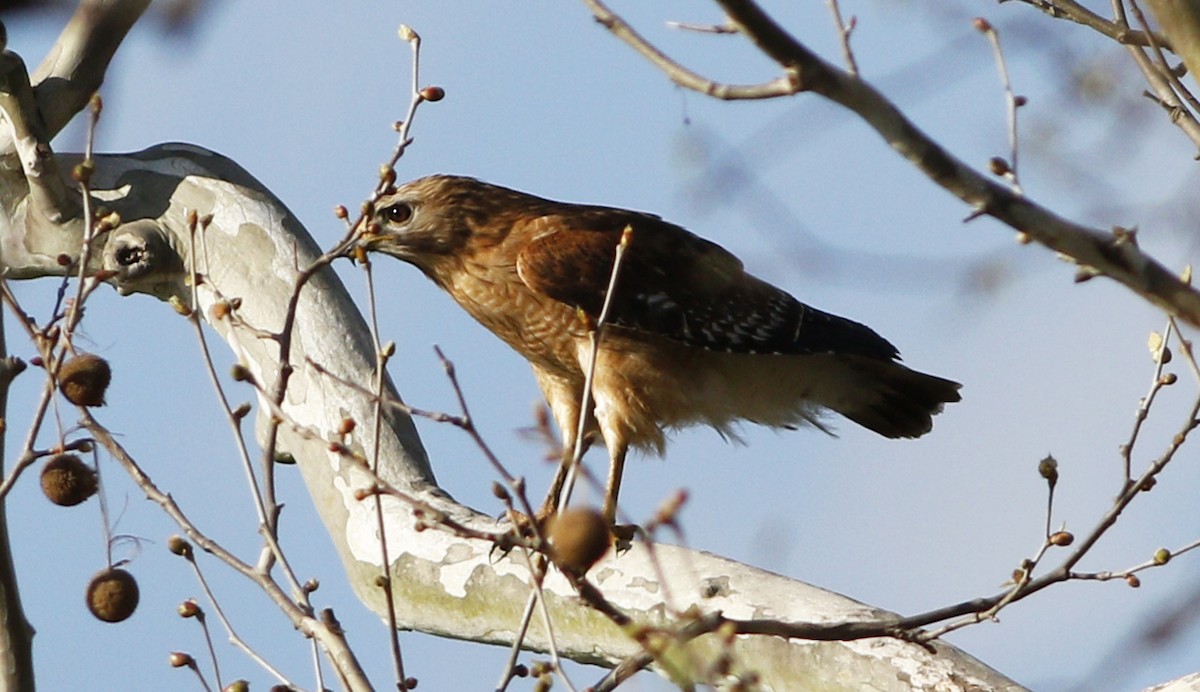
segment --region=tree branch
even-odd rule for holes
[[[739,100],[772,98],[796,93],[796,86],[788,76],[760,84],[748,85],[728,85],[705,77],[676,62],[645,39],[622,18],[613,12],[599,0],[584,0],[586,5],[591,9],[597,21],[632,47],[661,70],[677,85],[723,100]]]
[[[1134,232],[1119,228],[1109,232],[1074,223],[985,176],[958,159],[920,129],[870,84],[824,61],[787,32],[752,0],[716,0],[739,31],[782,68],[784,78],[794,85],[793,92],[810,91],[840,104],[862,118],[893,148],[931,180],[972,207],[971,219],[986,214],[1018,231],[1020,240],[1038,242],[1079,266],[1077,277],[1080,281],[1100,274],[1119,282],[1149,302],[1192,325],[1200,328],[1200,294],[1176,275],[1137,247]],[[646,47],[628,32],[613,32],[645,55]],[[713,87],[700,88],[686,80],[676,82],[707,94]],[[670,62],[667,72],[674,80],[681,69]],[[597,0],[584,0],[590,6],[608,10]]]
[[[1170,47],[1165,36],[1152,36],[1145,32],[1132,29],[1126,24],[1109,20],[1093,12],[1074,0],[1015,0],[1038,9],[1052,17],[1065,19],[1090,28],[1106,36],[1123,45],[1148,47],[1154,42],[1165,47]],[[997,0],[1002,3],[1014,0]]]
[[[87,103],[100,87],[110,61],[127,33],[149,5],[151,0],[82,0],[52,48],[32,76],[37,108],[46,139],[51,141]],[[8,132],[0,131],[0,156],[12,152],[14,142]]]
[[[27,620],[23,608],[12,555],[7,525],[7,502],[0,496],[0,684],[0,690],[10,691],[31,690],[35,688],[32,648],[33,629]],[[8,420],[8,396],[12,379],[25,368],[22,362],[8,356],[4,330],[0,324],[0,421]],[[4,458],[5,443],[7,439],[7,430],[0,424],[0,461]],[[0,476],[3,476],[3,467],[0,463]]]

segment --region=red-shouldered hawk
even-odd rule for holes
[[[363,246],[414,264],[470,314],[529,361],[563,437],[568,456],[574,445],[591,349],[590,333],[603,305],[622,231],[632,229],[602,332],[593,385],[594,408],[586,429],[589,440],[599,433],[609,452],[611,463],[603,512],[613,522],[625,456],[630,446],[663,453],[666,430],[704,423],[731,437],[740,419],[776,428],[810,424],[825,430],[817,416],[827,408],[887,438],[915,438],[929,431],[943,404],[960,400],[958,383],[910,369],[899,363],[896,347],[864,325],[808,307],[782,290],[745,272],[742,263],[726,250],[656,216],[622,209],[556,202],[464,177],[437,175],[406,183],[377,201],[375,225],[364,235]],[[554,509],[558,482],[544,508]]]

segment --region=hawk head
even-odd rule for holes
[[[479,183],[470,179],[447,176],[432,176],[407,183],[377,200],[373,219],[360,243],[365,250],[384,253],[415,265],[428,273],[440,259],[458,255],[470,239],[471,231],[464,209],[464,198],[472,197],[471,188]]]

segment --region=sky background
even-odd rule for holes
[[[1073,269],[1042,248],[1016,244],[1012,231],[986,219],[963,223],[969,210],[921,176],[848,113],[808,95],[767,102],[722,103],[682,91],[594,22],[581,3],[288,2],[206,2],[187,29],[172,32],[154,11],[128,37],[109,72],[97,149],[121,153],[168,141],[190,141],[230,156],[272,189],[326,248],[343,234],[332,207],[355,207],[369,194],[410,98],[410,54],[395,30],[408,23],[424,37],[422,82],[445,87],[446,100],[422,107],[412,131],[416,141],[397,169],[401,181],[436,172],[466,174],[551,198],[652,211],[734,251],[752,272],[817,307],[867,323],[898,346],[910,366],[964,382],[963,396],[921,441],[889,441],[836,420],[839,436],[745,428],[745,446],[728,444],[709,429],[676,434],[665,459],[632,459],[621,494],[628,514],[643,519],[679,487],[691,494],[683,517],[688,545],[739,559],[907,615],[991,593],[1040,545],[1046,493],[1036,462],[1053,453],[1061,469],[1054,523],[1081,534],[1096,524],[1119,487],[1121,445],[1153,373],[1146,336],[1165,325],[1165,316],[1110,281],[1072,283]],[[1026,6],[950,0],[843,0],[842,11],[859,19],[852,41],[861,72],[955,154],[978,167],[1008,151],[1004,99],[989,46],[969,21],[979,11],[1000,28],[1015,88],[1029,100],[1021,116],[1021,178],[1027,195],[1068,218],[1097,226],[1139,226],[1142,246],[1173,268],[1197,261],[1196,151],[1149,99],[1121,48],[1080,27],[1051,19]],[[164,550],[171,523],[105,459],[101,466],[118,533],[139,537],[117,549],[142,584],[142,606],[130,621],[114,627],[92,619],[83,608],[83,586],[105,560],[97,504],[62,510],[43,499],[32,474],[14,490],[7,510],[42,690],[199,689],[165,661],[171,649],[201,654],[200,633],[173,614],[177,602],[201,593],[185,564]],[[203,528],[246,556],[257,549],[253,517],[234,452],[188,324],[152,298],[103,292],[91,303],[81,344],[111,360],[116,377],[100,417]],[[1056,586],[948,639],[1017,681],[1036,690],[1134,690],[1200,669],[1196,628],[1151,641],[1144,634],[1196,593],[1200,566],[1190,554],[1142,577],[1142,588],[1090,581]],[[523,434],[541,397],[525,364],[410,267],[380,259],[376,274],[384,337],[398,343],[392,373],[407,401],[422,408],[455,411],[454,396],[431,349],[437,343],[454,362],[478,426],[498,455],[539,489],[551,476],[540,444]],[[353,596],[296,473],[282,468],[283,539],[302,578],[319,577],[318,604],[333,606],[378,686],[386,687],[390,668],[384,627]],[[1151,493],[1138,500],[1080,569],[1123,569],[1198,538],[1200,455],[1187,446]],[[776,77],[774,67],[738,38],[670,31],[663,20],[717,23],[720,12],[707,3],[659,2],[616,7],[668,52],[718,80],[755,83]],[[303,685],[312,686],[307,645],[264,597],[213,560],[202,560],[240,634]],[[426,690],[490,688],[502,669],[502,649],[402,634],[406,666]],[[440,483],[460,501],[496,513],[487,463],[461,431],[421,420],[419,427]],[[1156,405],[1134,458],[1139,467],[1167,446],[1198,389],[1182,367],[1179,381]],[[832,61],[841,56],[825,2],[766,4],[802,41]],[[36,66],[68,15],[4,14],[10,47]],[[225,681],[243,676],[264,690],[271,681],[215,632]],[[20,435],[41,382],[28,373],[17,382],[8,427]],[[31,314],[47,315],[57,283],[47,279],[16,287]],[[366,306],[362,273],[343,263],[341,274]],[[26,358],[34,352],[9,323],[10,350]],[[79,127],[54,142],[62,152],[81,148]],[[572,667],[578,687],[600,679],[599,669]],[[628,690],[666,689],[645,675]]]

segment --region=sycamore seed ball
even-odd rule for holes
[[[40,476],[42,489],[47,498],[54,503],[61,506],[74,506],[82,503],[95,494],[97,487],[97,473],[76,454],[59,454],[51,458],[44,466]]]
[[[111,623],[121,622],[131,616],[137,607],[139,599],[139,588],[132,574],[120,568],[107,568],[94,575],[87,588],[86,599],[89,611],[100,620]]]
[[[73,404],[92,407],[105,405],[104,394],[111,380],[111,368],[105,359],[92,354],[83,354],[67,360],[62,366],[59,372],[59,388],[63,395]]]
[[[547,535],[550,545],[551,557],[560,568],[583,574],[602,558],[609,548],[611,537],[608,524],[599,511],[589,508],[583,509],[567,509],[551,517],[547,525]]]

